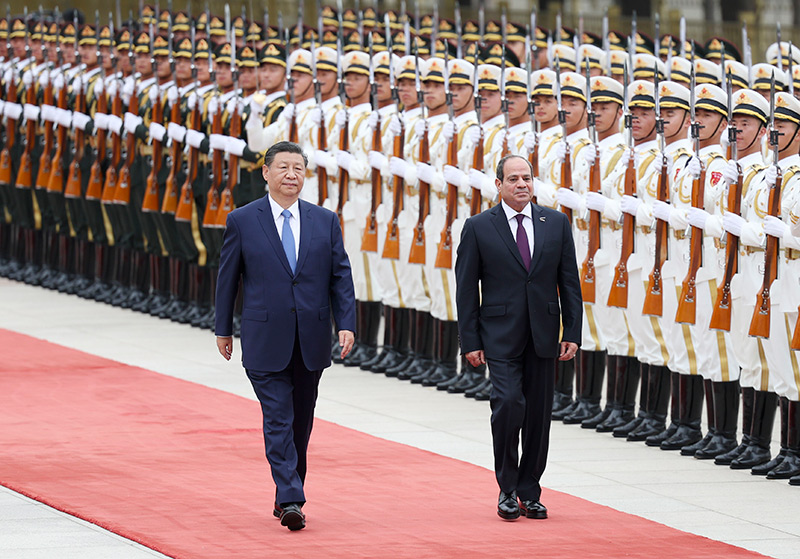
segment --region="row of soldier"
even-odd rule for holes
[[[322,8],[318,27],[274,28],[206,15],[196,18],[144,9],[139,23],[114,32],[113,26],[49,23],[37,17],[0,21],[0,55],[4,56],[3,95],[4,136],[0,165],[2,275],[201,326],[212,324],[215,271],[227,213],[262,195],[261,162],[264,150],[278,140],[296,140],[310,156],[303,197],[338,212],[352,266],[358,304],[357,347],[344,363],[485,400],[492,389],[486,371],[459,363],[453,264],[464,219],[497,201],[494,168],[503,154],[519,154],[531,161],[537,203],[563,209],[573,221],[585,305],[582,347],[577,365],[558,368],[554,417],[665,449],[800,482],[800,395],[795,333],[800,289],[797,190],[800,104],[793,96],[800,51],[780,40],[767,51],[767,64],[753,64],[728,41],[713,38],[702,46],[682,37],[573,33],[558,25],[555,35],[535,26],[464,24],[433,18],[427,33],[414,33],[408,17],[346,19],[346,11]],[[781,426],[781,452],[772,461],[769,447],[777,408]],[[704,438],[699,428],[704,401],[709,429]],[[384,317],[384,341],[379,352],[378,331]],[[736,440],[741,407],[742,443]]]

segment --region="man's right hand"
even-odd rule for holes
[[[230,336],[225,337],[217,336],[216,341],[219,353],[227,360],[231,360],[233,345],[233,338]]]
[[[464,354],[467,360],[473,367],[477,367],[486,363],[485,359],[484,350],[476,350]]]

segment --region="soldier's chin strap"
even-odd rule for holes
[[[706,139],[714,137],[719,129],[723,122],[724,120],[727,124],[727,117],[725,116],[720,116],[718,123],[715,128],[712,132]]]
[[[779,149],[779,153],[782,153],[791,147],[795,139],[800,131],[800,124],[797,124],[794,132],[791,137],[787,143],[785,148],[780,150]]]
[[[746,147],[743,151],[748,151],[753,145],[756,141],[760,139],[759,134],[760,130],[765,127],[765,123],[761,123],[758,130],[756,132],[752,141]]]
[[[688,111],[684,110],[684,114],[680,123],[680,124],[677,129],[678,131],[674,134],[673,134],[668,137],[665,135],[665,139],[670,139],[680,134],[683,129],[683,126],[686,120],[687,114],[688,116]]]

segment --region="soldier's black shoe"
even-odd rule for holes
[[[673,435],[677,432],[678,424],[673,422],[664,430],[660,433],[646,438],[644,443],[648,446],[656,446],[660,447],[662,443]]]
[[[699,449],[694,453],[694,458],[703,460],[710,459],[715,459],[720,456],[737,448],[737,441],[735,436],[729,437],[722,434],[715,434],[712,438],[703,448]]]

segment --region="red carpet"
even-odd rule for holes
[[[554,491],[546,491],[544,498],[552,516],[546,521],[502,522],[494,512],[497,491],[493,474],[483,468],[376,438],[323,421],[317,421],[311,447],[306,530],[292,534],[271,517],[273,488],[264,456],[258,403],[223,392],[93,356],[1,329],[0,392],[3,401],[0,407],[0,484],[176,558],[335,557],[475,557],[525,555],[566,558],[621,557],[738,558],[760,555],[683,532]]]

